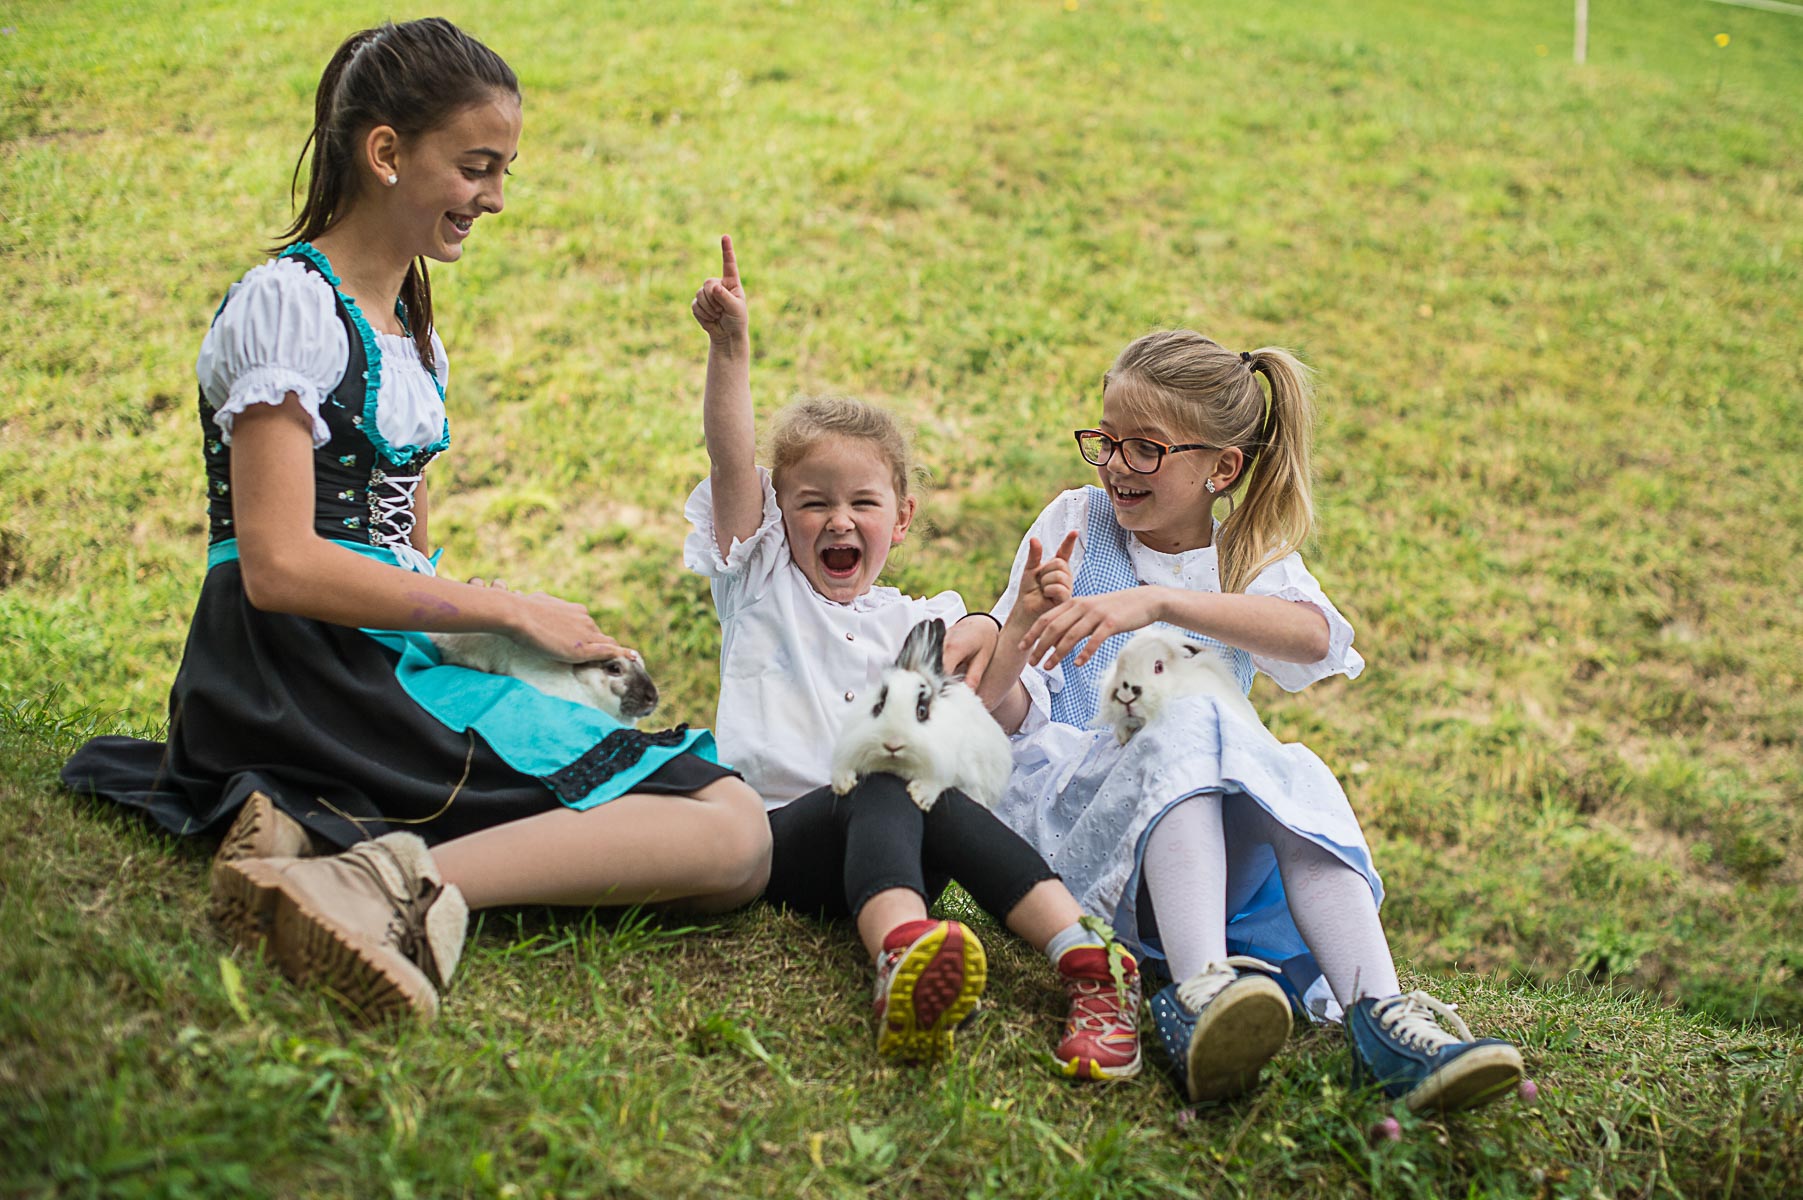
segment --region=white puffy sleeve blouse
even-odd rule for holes
[[[1354,630],[1306,567],[1300,555],[1293,552],[1266,567],[1246,588],[1247,595],[1266,595],[1308,605],[1322,614],[1329,627],[1330,646],[1326,655],[1314,663],[1296,663],[1254,654],[1252,664],[1289,692],[1336,674],[1354,678],[1364,670],[1364,659],[1353,647]],[[1055,552],[1067,533],[1074,530],[1080,537],[1070,560],[1073,575],[1080,569],[1087,529],[1088,492],[1075,488],[1060,495],[1036,519],[1017,551],[1007,589],[995,608],[995,616],[1004,621],[1017,600],[1030,538],[1038,537],[1047,556]],[[1220,592],[1217,552],[1213,545],[1177,554],[1162,554],[1129,537],[1128,552],[1140,582],[1199,591]],[[1031,732],[1049,719],[1049,695],[1064,687],[1062,664],[1045,671],[1030,665],[1022,674],[1031,705],[1020,732]]]
[[[324,445],[331,435],[319,407],[341,380],[349,359],[347,332],[338,314],[333,286],[295,259],[275,259],[254,268],[232,286],[220,313],[204,339],[195,366],[204,397],[214,409],[221,440],[230,445],[235,416],[255,404],[279,405],[291,392],[310,419],[314,448]],[[440,437],[446,417],[441,389],[448,381],[448,359],[435,330],[432,335],[435,375],[426,371],[411,337],[374,332],[382,367],[377,406],[377,428],[391,446],[428,446]]]

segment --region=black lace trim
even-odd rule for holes
[[[688,737],[689,727],[685,723],[670,729],[648,733],[633,729],[621,729],[610,733],[571,764],[543,779],[565,802],[578,802],[616,775],[635,766],[649,749],[681,747]]]

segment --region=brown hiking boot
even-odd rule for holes
[[[320,849],[307,829],[280,809],[265,792],[252,791],[224,837],[213,861],[217,864],[253,858],[312,858]]]
[[[448,984],[461,952],[469,910],[456,886],[444,883],[423,841],[416,834],[392,833],[331,857],[246,859],[214,865],[212,918],[239,948],[262,944],[286,977],[298,985],[318,984],[336,995],[366,1021],[384,1020],[410,1013],[427,1022],[437,1013],[438,989]]]

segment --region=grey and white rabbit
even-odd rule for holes
[[[551,696],[593,707],[628,725],[651,714],[658,702],[658,692],[637,652],[630,651],[610,658],[575,664],[559,661],[500,633],[428,633],[445,663],[516,678]]]
[[[1263,732],[1262,721],[1223,660],[1203,644],[1170,629],[1150,627],[1135,634],[1118,655],[1103,685],[1096,722],[1097,728],[1112,727],[1119,744],[1124,744],[1175,699],[1200,695],[1214,696],[1225,713],[1236,715]]]
[[[953,787],[991,808],[1002,796],[1013,763],[1009,740],[977,695],[957,676],[946,674],[943,663],[945,622],[937,619],[917,623],[910,631],[893,666],[885,670],[874,706],[856,711],[842,727],[833,753],[831,785],[837,794],[848,794],[862,775],[887,772],[908,779],[908,794],[923,811],[929,811],[942,792]]]

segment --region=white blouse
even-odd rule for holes
[[[1325,657],[1313,663],[1298,663],[1252,654],[1253,665],[1291,693],[1337,673],[1354,679],[1364,670],[1364,659],[1352,646],[1354,631],[1304,565],[1299,553],[1293,552],[1266,567],[1247,587],[1245,594],[1270,596],[1307,604],[1321,612],[1329,625],[1330,645]],[[1080,567],[1087,530],[1089,493],[1082,488],[1063,492],[1041,513],[1023,538],[1012,567],[1009,586],[993,611],[1004,622],[1017,600],[1030,538],[1038,538],[1046,554],[1054,552],[1071,530],[1079,534],[1070,561],[1073,578]],[[1141,583],[1204,592],[1220,592],[1217,549],[1215,544],[1175,554],[1156,552],[1129,534],[1126,541],[1134,569]],[[1032,704],[1020,732],[1028,734],[1048,720],[1042,696],[1063,689],[1062,663],[1044,671],[1030,666],[1023,674]]]
[[[294,259],[275,259],[253,268],[229,290],[223,309],[205,337],[195,367],[222,441],[230,445],[234,416],[255,403],[279,405],[292,391],[311,420],[314,448],[326,444],[330,435],[319,406],[341,379],[350,357],[346,329],[337,314],[335,292],[329,283]],[[437,383],[425,369],[412,337],[374,332],[382,364],[377,400],[377,431],[393,447],[435,444],[444,430],[445,408],[440,389],[448,380],[448,359],[435,330],[431,338]]]
[[[868,704],[884,670],[892,664],[909,630],[919,621],[938,617],[950,624],[967,612],[961,596],[950,590],[929,598],[912,598],[891,587],[876,587],[844,604],[820,596],[792,558],[769,472],[759,467],[764,506],[758,530],[747,540],[734,540],[727,555],[719,554],[709,480],[703,480],[689,497],[683,513],[693,526],[684,543],[684,565],[709,578],[722,629],[722,675],[715,731],[721,761],[739,770],[772,809],[828,783],[833,742],[845,717],[860,700]]]

